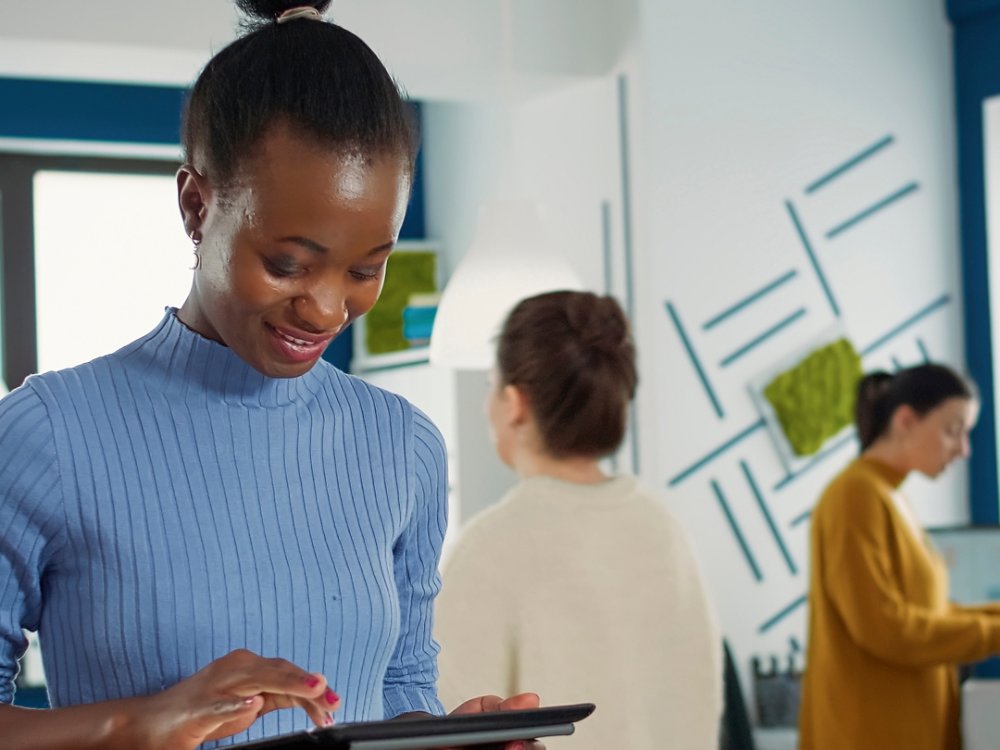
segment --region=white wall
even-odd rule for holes
[[[645,0],[640,4],[641,136],[640,340],[644,382],[657,384],[656,403],[642,423],[646,478],[659,488],[759,419],[747,392],[748,381],[837,321],[791,219],[786,201],[793,204],[840,308],[842,325],[859,350],[946,294],[949,301],[864,359],[866,368],[919,362],[918,337],[935,359],[962,365],[950,35],[939,0],[741,3],[734,0],[697,3]],[[762,632],[763,624],[807,591],[808,522],[791,523],[813,504],[826,481],[853,456],[852,444],[776,491],[785,473],[764,430],[758,430],[667,491],[669,502],[692,530],[727,631],[743,663],[754,652],[788,653],[791,637],[804,642],[805,607]],[[907,484],[922,520],[930,525],[960,523],[968,518],[964,466],[932,486],[916,478]],[[710,332],[700,326],[738,300],[793,269],[797,277]],[[801,306],[807,314],[727,368],[719,365],[725,357]],[[807,185],[890,134],[894,142],[820,189],[807,194]],[[669,301],[677,312],[724,413],[719,418],[666,309]],[[913,181],[916,190],[834,238],[826,232]],[[711,486],[717,481],[760,569],[762,581],[756,581]],[[788,565],[740,463],[746,464],[797,570]]]

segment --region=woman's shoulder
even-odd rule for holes
[[[18,429],[26,429],[33,430],[39,421],[45,420],[47,416],[45,405],[35,387],[33,381],[37,381],[37,376],[31,376],[22,385],[0,398],[0,436],[8,438]]]
[[[405,415],[411,417],[420,411],[407,399],[399,394],[376,385],[355,374],[346,372],[321,359],[314,368],[320,382],[331,389],[336,399],[344,402],[347,407],[388,416]]]
[[[444,444],[443,436],[433,420],[422,410],[402,395],[378,386],[354,374],[347,373],[322,360],[317,365],[321,381],[332,387],[328,389],[343,408],[347,408],[365,421],[374,420],[377,429],[393,429],[402,427],[406,433],[416,438],[418,443],[431,444],[435,450]]]
[[[477,513],[462,524],[455,546],[456,550],[478,550],[480,555],[485,548],[508,548],[511,543],[520,546],[523,541],[526,527],[537,528],[536,505],[531,502],[531,490],[521,479],[495,502]]]
[[[23,471],[26,465],[49,461],[53,458],[55,430],[50,415],[50,408],[42,399],[33,382],[34,377],[0,399],[0,455],[4,456],[7,468],[18,467],[17,472]],[[0,499],[4,493],[0,490]],[[0,470],[0,477],[5,473]]]
[[[12,400],[26,406],[29,402],[36,402],[48,410],[56,410],[65,405],[75,391],[81,390],[87,379],[80,375],[93,367],[93,363],[89,362],[74,367],[37,373],[28,376],[22,385],[9,394],[3,401]]]
[[[861,458],[856,458],[839,472],[825,487],[814,512],[815,517],[828,517],[835,515],[847,514],[854,518],[877,512],[879,501],[889,497],[890,488],[879,474]]]
[[[833,479],[828,483],[824,494],[829,493],[839,494],[846,492],[856,493],[860,491],[866,491],[870,493],[880,493],[886,485],[886,481],[867,459],[860,457],[856,457],[835,475]]]

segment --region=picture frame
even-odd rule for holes
[[[428,361],[429,339],[441,287],[440,254],[438,244],[431,241],[400,241],[389,258],[382,290],[379,299],[370,311],[352,322],[353,349],[350,370],[357,373]]]
[[[825,448],[853,433],[853,410],[857,383],[862,374],[861,359],[842,326],[838,324],[826,329],[797,350],[777,360],[749,381],[747,386],[752,400],[763,420],[783,466],[789,474],[795,474]],[[780,396],[789,402],[783,405],[774,393],[784,391]]]

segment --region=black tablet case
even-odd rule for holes
[[[504,711],[414,719],[351,723],[231,746],[243,750],[316,750],[321,747],[333,750],[415,750],[494,743],[520,739],[572,734],[575,722],[590,716],[596,706],[587,703],[525,710]]]

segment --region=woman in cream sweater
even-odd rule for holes
[[[946,568],[924,533],[900,487],[911,470],[935,478],[953,461],[969,454],[969,435],[978,415],[978,402],[972,384],[943,365],[927,364],[890,374],[874,372],[859,384],[855,418],[862,452],[826,489],[812,516],[809,643],[800,720],[801,750],[887,750],[956,750],[960,747],[956,663],[976,661],[1000,651],[1000,607],[960,607],[949,602]]]
[[[633,347],[625,317],[614,299],[576,292],[553,292],[524,300],[512,311],[503,328],[487,407],[498,456],[519,474],[521,482],[496,505],[473,519],[464,529],[443,573],[443,587],[437,602],[435,635],[441,644],[439,688],[446,706],[473,692],[505,694],[531,688],[551,703],[595,702],[595,714],[579,724],[573,738],[546,738],[549,750],[607,750],[612,747],[633,750],[705,750],[717,748],[722,696],[721,637],[686,534],[661,501],[630,476],[607,476],[598,462],[616,450],[624,436],[628,409],[637,381]]]

